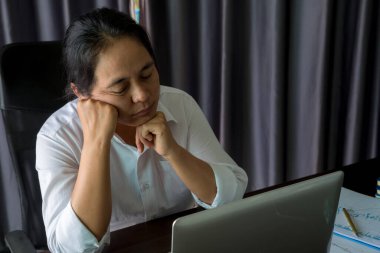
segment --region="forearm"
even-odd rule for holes
[[[85,226],[100,240],[107,230],[111,217],[112,205],[110,181],[109,159],[110,141],[85,141],[82,150],[80,165],[77,179],[71,197],[71,202],[73,210]]]
[[[216,185],[215,178],[213,171],[209,164],[200,159],[199,159],[180,146],[178,144],[176,147],[166,158],[172,166],[176,173],[179,177],[189,189],[192,192],[200,199],[204,202],[208,204],[212,203],[216,195],[217,191]]]

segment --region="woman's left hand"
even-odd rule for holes
[[[139,152],[142,153],[144,149],[144,145],[150,148],[154,148],[157,153],[165,158],[171,165],[173,169],[178,176],[187,187],[192,192],[205,203],[211,204],[214,200],[217,191],[214,173],[209,164],[202,160],[194,156],[185,149],[178,145],[173,137],[170,129],[167,124],[165,116],[162,112],[157,112],[154,117],[136,128],[136,145]]]
[[[139,152],[142,153],[144,150],[144,145],[150,148],[154,148],[156,152],[165,158],[169,156],[170,152],[172,152],[177,145],[177,144],[172,135],[167,123],[165,116],[162,112],[158,111],[154,117],[145,123],[141,125],[136,128],[136,145]]]

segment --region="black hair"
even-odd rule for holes
[[[74,83],[78,90],[82,95],[90,95],[93,86],[95,69],[98,61],[98,54],[110,44],[115,39],[127,36],[137,39],[145,48],[156,64],[154,53],[147,33],[144,28],[135,22],[128,14],[108,8],[96,9],[88,13],[81,16],[77,19],[73,21],[67,29],[65,35],[63,42],[63,60],[66,72],[66,76],[69,84],[66,90],[67,95],[73,95],[70,87],[70,83]]]

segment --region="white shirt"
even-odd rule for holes
[[[43,202],[42,209],[49,249],[53,252],[95,252],[100,250],[104,243],[109,243],[109,232],[194,207],[198,204],[206,208],[212,208],[243,197],[247,184],[247,175],[230,157],[223,149],[214,134],[201,110],[193,98],[184,92],[174,88],[161,86],[158,110],[164,113],[173,136],[177,143],[186,149],[195,156],[207,162],[213,170],[216,179],[217,191],[216,197],[211,205],[205,204],[189,191],[175,173],[170,164],[152,149],[145,149],[143,153],[139,154],[136,148],[127,144],[115,134],[111,140],[110,159],[110,165],[112,196],[112,213],[109,230],[99,242],[95,237],[78,218],[71,207],[70,198],[77,177],[83,142],[83,137],[80,121],[76,109],[77,99],[68,103],[52,115],[45,123],[37,136],[36,153],[36,168],[38,172]]]

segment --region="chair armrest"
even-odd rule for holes
[[[6,234],[4,239],[7,247],[8,247],[11,253],[36,253],[36,251],[32,243],[25,233],[25,232],[20,230],[16,230],[10,232]]]
[[[7,248],[9,247],[6,247],[1,239],[0,240],[0,253],[10,253],[9,249]]]

